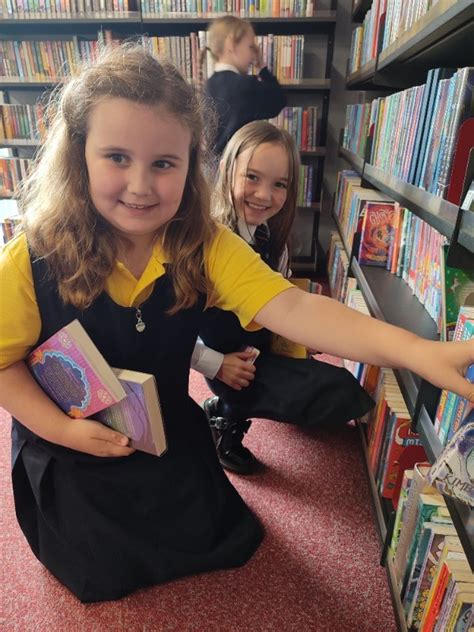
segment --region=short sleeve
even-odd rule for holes
[[[36,344],[39,338],[41,327],[41,322],[35,294],[30,261],[25,234],[21,234],[6,244],[0,254],[0,370],[24,358]]]
[[[227,228],[219,227],[218,233],[209,251],[206,262],[210,281],[213,285],[215,294],[213,305],[225,310],[234,312],[238,317],[242,327],[251,330],[260,328],[253,321],[256,314],[273,298],[283,291],[294,286],[279,273],[275,272],[263,262],[260,256],[243,240]]]

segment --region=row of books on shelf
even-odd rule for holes
[[[473,96],[474,68],[468,67],[457,70],[448,68],[431,69],[428,73],[426,83],[389,96],[373,100],[371,104],[354,105],[347,107],[343,147],[360,156],[364,155],[367,134],[372,137],[371,155],[366,157],[368,162],[387,173],[436,195],[456,203],[448,193],[455,151],[464,122],[474,116]]]
[[[45,132],[44,108],[41,102],[33,105],[0,104],[0,140],[31,140],[40,142]],[[318,117],[318,108],[313,106],[307,107],[297,106],[293,107],[285,107],[276,118],[271,119],[272,123],[279,127],[288,131],[294,137],[297,147],[302,151],[315,151],[317,147]]]
[[[141,0],[82,0],[62,0],[58,2],[51,0],[6,0],[0,19],[56,19],[76,17],[84,19],[91,18],[99,18],[118,19],[133,16],[133,12],[141,11],[143,18],[178,18],[195,17],[212,18],[230,14],[245,18],[271,18],[312,17],[314,13],[314,3],[310,0]]]
[[[473,623],[474,577],[443,497],[430,482],[434,468],[421,461],[404,471],[393,532],[388,553],[391,559],[397,586],[401,596],[407,629],[423,632],[469,632]],[[473,438],[471,433],[471,451]]]
[[[377,190],[362,187],[360,175],[346,169],[338,174],[334,208],[334,214],[349,254],[353,251],[360,264],[383,267],[404,280],[437,325],[442,340],[452,340],[460,306],[474,294],[474,271],[451,267],[447,264],[448,242],[445,237],[413,213]],[[359,240],[358,248],[353,248],[356,235]],[[344,272],[342,268],[335,270],[340,273]]]
[[[21,181],[27,176],[28,170],[31,160],[19,158],[0,158],[0,196],[8,197],[12,197],[17,190]]]
[[[0,104],[0,140],[30,140],[39,142],[45,132],[44,111],[44,107],[39,103],[31,105],[9,104]]]
[[[31,163],[31,159],[15,158],[0,158],[0,195],[6,197],[13,197],[18,189],[20,183],[27,175],[29,166]],[[299,174],[297,200],[297,205],[301,207],[311,207],[313,196],[314,169],[313,165],[304,165],[300,165]]]
[[[391,500],[394,508],[398,506],[404,471],[418,462],[426,459],[426,453],[419,434],[413,430],[411,417],[394,373],[391,369],[368,366],[359,362],[344,360],[344,365],[374,398],[377,406],[363,418],[366,423],[367,461],[380,497]],[[470,451],[466,449],[467,444],[474,448],[473,424],[474,420],[473,405],[465,398],[443,391],[439,403],[434,428],[445,448],[434,465],[430,480],[443,492],[469,505],[474,505],[474,485],[469,474]],[[337,234],[332,234],[331,239],[330,254],[328,259],[331,294],[360,313],[370,314],[362,293],[357,287],[356,279],[348,275],[348,262]],[[474,308],[462,306],[459,313],[456,339],[472,340],[474,331],[473,323]],[[343,265],[345,276],[335,279],[333,272],[346,257],[346,261]],[[466,374],[467,379],[474,383],[474,365],[470,365]],[[440,434],[440,429],[446,429],[445,441]]]
[[[114,41],[110,30],[100,31],[96,40],[79,38],[75,36],[65,39],[41,40],[5,40],[0,43],[0,78],[5,79],[35,81],[57,81],[70,75],[81,61],[90,62],[96,58],[103,43]],[[207,31],[198,31],[185,36],[155,37],[142,36],[141,41],[145,48],[158,56],[162,56],[170,58],[188,81],[200,80],[200,53],[207,48]],[[294,82],[303,79],[304,35],[268,35],[256,37],[264,62],[281,82]],[[203,66],[204,79],[212,74],[215,62],[209,53]]]
[[[358,26],[353,30],[348,68],[350,73],[355,72],[364,66],[392,44],[413,26],[437,4],[439,0],[425,0],[421,2],[417,0],[374,0],[364,19],[363,24]]]
[[[298,148],[302,151],[315,151],[318,145],[317,141],[318,133],[318,108],[313,106],[307,107],[296,106],[294,107],[285,107],[278,116],[270,120],[274,125],[289,132],[293,137]]]
[[[449,324],[447,338],[455,341],[472,339],[474,335],[474,307],[467,303],[474,303],[474,273],[470,273],[470,285],[456,294],[457,286],[456,280],[460,274],[465,275],[465,271],[447,267],[448,273],[445,283],[448,299],[443,302],[443,311],[449,314],[444,318]],[[343,244],[337,232],[332,232],[331,236],[328,260],[328,275],[332,296],[363,313],[369,313],[362,295],[357,288],[357,280],[350,275],[350,263]],[[378,390],[389,385],[392,392],[392,401],[398,400],[403,408],[404,413],[408,414],[398,387],[394,381],[392,372],[388,373],[384,370],[380,375],[381,382],[375,391],[378,404],[373,415],[371,430],[368,434],[369,460],[374,469],[373,474],[380,483],[382,496],[389,498],[385,493],[387,489],[387,481],[379,467],[387,467],[387,459],[381,445],[384,445],[383,433],[387,425],[386,419],[387,409],[378,407],[385,399],[385,391]],[[470,421],[473,415],[472,406],[466,399],[447,391],[442,391],[436,413],[434,429],[442,446],[447,446],[461,427]],[[345,360],[345,365],[361,383],[367,387],[367,375],[368,367],[359,363]],[[398,440],[407,442],[407,446],[420,446],[419,436],[412,435],[407,431],[411,422],[408,415],[405,419],[407,425],[406,436],[398,435]],[[474,382],[474,364],[468,368],[466,376],[469,381]],[[420,458],[416,451],[411,448],[416,458]],[[369,386],[370,392],[374,388]]]
[[[313,197],[314,168],[313,165],[307,165],[301,164],[299,168],[299,176],[297,196],[297,205],[300,207],[310,207],[312,203]]]
[[[28,140],[40,142],[45,132],[44,107],[40,102],[32,105],[8,104],[0,104],[0,140]],[[276,118],[271,119],[272,123],[279,127],[288,131],[294,137],[297,147],[302,151],[315,151],[317,147],[318,119],[318,108],[313,106],[307,107],[297,106],[293,107],[285,107]]]
[[[310,0],[184,0],[142,0],[142,9],[144,17],[178,17],[182,16],[203,17],[215,17],[225,14],[233,14],[243,18],[273,18],[312,17],[314,13],[314,3]]]
[[[436,414],[434,426],[436,432],[442,445],[448,444],[453,438],[463,424],[464,421],[473,409],[467,400],[449,391],[443,390],[440,399]],[[474,306],[463,305],[460,309],[455,328],[453,339],[455,341],[471,340],[474,336]],[[467,370],[467,379],[474,384],[474,365]]]

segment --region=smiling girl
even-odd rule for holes
[[[215,308],[206,312],[198,343],[193,354],[193,368],[205,374],[209,386],[216,396],[205,401],[203,406],[212,430],[220,462],[225,469],[242,474],[254,473],[259,465],[257,459],[241,442],[250,425],[249,417],[261,417],[308,426],[329,424],[333,427],[363,415],[373,406],[373,402],[349,371],[322,362],[281,357],[271,353],[271,332],[264,329],[252,332],[242,328],[235,314]],[[288,133],[263,120],[247,124],[235,133],[225,149],[215,190],[214,215],[248,243],[269,266],[286,277],[292,275],[289,266],[289,235],[295,218],[299,167],[299,155],[293,140]],[[253,354],[244,350],[248,345],[261,351],[254,365],[251,360]]]
[[[12,477],[16,516],[34,555],[83,602],[118,599],[136,589],[190,574],[245,564],[261,542],[262,529],[221,469],[204,413],[188,394],[190,361],[207,303],[237,314],[244,328],[263,326],[307,346],[362,361],[409,368],[438,385],[468,396],[472,387],[462,375],[474,358],[473,343],[434,343],[359,314],[327,298],[304,293],[274,272],[232,231],[215,225],[210,217],[208,189],[202,174],[202,114],[195,92],[171,65],[162,64],[138,46],[121,46],[104,52],[96,63],[82,71],[60,90],[48,134],[22,195],[23,230],[0,254],[1,293],[4,309],[0,310],[0,405],[12,414]],[[169,450],[160,458],[129,448],[129,438],[91,419],[70,419],[38,386],[24,363],[29,351],[77,317],[110,365],[150,373],[157,379]]]

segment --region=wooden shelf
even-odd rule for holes
[[[466,505],[448,496],[444,495],[445,500],[465,553],[472,570],[474,571],[474,510],[472,510]],[[417,425],[417,429],[421,438],[430,462],[434,462],[442,451],[443,447],[435,431],[431,420],[424,406],[422,405]]]

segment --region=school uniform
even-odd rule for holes
[[[254,552],[262,539],[262,529],[223,472],[219,463],[205,415],[188,394],[190,358],[202,320],[206,297],[200,295],[197,304],[170,317],[166,312],[173,303],[174,294],[166,260],[158,245],[139,281],[118,261],[103,293],[84,311],[63,304],[43,261],[30,257],[24,234],[9,242],[0,256],[0,269],[5,299],[13,308],[0,316],[0,330],[3,336],[0,367],[8,367],[73,319],[78,318],[110,365],[151,373],[156,375],[169,448],[161,458],[138,451],[123,458],[101,458],[63,447],[42,439],[15,419],[12,428],[12,477],[16,512],[21,529],[38,559],[84,603],[117,599],[138,588],[190,574],[242,565]],[[227,229],[220,229],[205,259],[221,307],[236,310],[244,326],[253,327],[252,318],[267,301],[290,285],[266,269],[252,251]],[[146,329],[141,333],[136,330],[138,304]],[[249,274],[241,275],[236,261],[247,261]]]
[[[321,426],[335,427],[355,418],[361,417],[373,407],[374,403],[372,399],[348,370],[312,359],[293,359],[271,353],[272,332],[264,329],[256,332],[244,331],[234,314],[215,308],[206,311],[199,335],[205,346],[218,353],[214,359],[214,364],[209,362],[206,380],[213,393],[219,397],[219,414],[234,421],[239,421],[255,417],[261,417],[310,427]],[[255,363],[256,373],[249,386],[239,391],[234,389],[215,377],[222,361],[223,355],[238,351],[249,345],[258,348],[261,352]],[[255,227],[248,227],[239,222],[239,231],[242,236],[271,268],[285,270],[281,259],[272,251],[270,235],[265,239],[255,239]],[[202,350],[194,353],[193,369],[200,370],[198,358],[205,354]]]
[[[218,119],[215,140],[215,151],[219,156],[223,151],[227,143],[234,133],[246,124],[253,121],[271,118],[277,116],[286,104],[286,97],[275,76],[265,67],[260,70],[258,76],[242,74],[234,67],[228,64],[216,63],[214,74],[206,81],[205,92],[213,101],[217,114]]]

